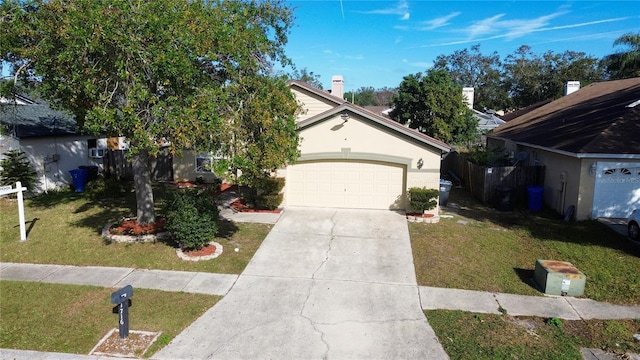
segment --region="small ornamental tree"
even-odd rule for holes
[[[410,204],[413,209],[422,213],[427,210],[431,210],[437,206],[437,200],[436,200],[439,195],[439,189],[430,189],[413,187],[409,189]]]
[[[25,153],[19,150],[11,150],[5,153],[5,158],[0,163],[0,181],[2,185],[14,185],[18,180],[24,186],[31,191],[35,184],[36,172],[27,158],[26,158]]]

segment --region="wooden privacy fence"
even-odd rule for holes
[[[503,194],[500,192],[507,188],[512,188],[515,195],[515,202],[522,205],[526,205],[528,193],[526,188],[531,185],[541,186],[544,182],[545,170],[544,166],[513,166],[491,167],[483,166],[475,164],[456,154],[451,154],[454,156],[448,156],[443,162],[443,176],[447,176],[451,177],[453,172],[461,181],[461,185],[477,199],[484,204],[495,204]]]
[[[128,160],[126,156],[126,151],[120,150],[110,150],[105,153],[103,160],[104,174],[107,177],[114,177],[118,179],[129,179],[133,178],[133,171],[131,161]],[[164,149],[157,157],[152,159],[151,164],[151,173],[153,181],[173,181],[173,161],[171,154]]]

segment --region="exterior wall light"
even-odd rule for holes
[[[423,167],[424,163],[423,159],[421,157],[417,162],[417,168],[420,169]]]
[[[342,117],[343,123],[346,123],[349,119],[350,118],[348,113],[344,113],[340,115],[341,119]]]

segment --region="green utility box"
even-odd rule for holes
[[[575,266],[568,262],[549,260],[544,260],[538,259],[535,266],[534,277],[535,282],[545,294],[567,296],[580,296],[584,294],[584,289],[586,280],[586,276],[578,270]]]

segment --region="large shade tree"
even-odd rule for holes
[[[394,98],[394,107],[390,115],[394,120],[442,141],[450,143],[463,143],[473,140],[477,133],[478,121],[473,117],[472,113],[463,100],[462,87],[454,83],[447,71],[430,69],[425,76],[421,73],[405,76],[402,81]]]
[[[510,96],[513,108],[522,108],[546,100],[560,98],[563,94],[564,86],[567,81],[580,81],[582,86],[601,79],[602,72],[598,64],[598,60],[581,52],[566,51],[559,54],[549,51],[542,55],[534,54],[529,46],[523,45],[514,52],[506,57],[504,67],[504,84]]]
[[[137,0],[40,0],[30,1],[6,0],[0,6],[2,26],[0,56],[13,64],[12,70],[40,83],[40,91],[57,105],[73,112],[79,124],[90,133],[126,137],[130,142],[137,203],[137,217],[139,224],[155,221],[149,159],[157,154],[161,145],[169,141],[172,150],[178,153],[187,148],[220,152],[233,167],[256,177],[273,168],[295,159],[297,144],[294,121],[296,102],[285,85],[285,79],[268,76],[274,62],[287,62],[283,49],[292,20],[292,11],[279,1],[201,0],[167,0],[159,1]]]
[[[488,55],[483,55],[480,50],[480,44],[472,46],[470,49],[457,50],[452,55],[439,55],[434,62],[434,69],[442,69],[447,70],[455,83],[462,86],[474,88],[474,107],[481,110],[485,108],[490,109],[503,109],[507,107],[508,101],[508,95],[502,83],[502,65],[499,55],[495,51]]]

